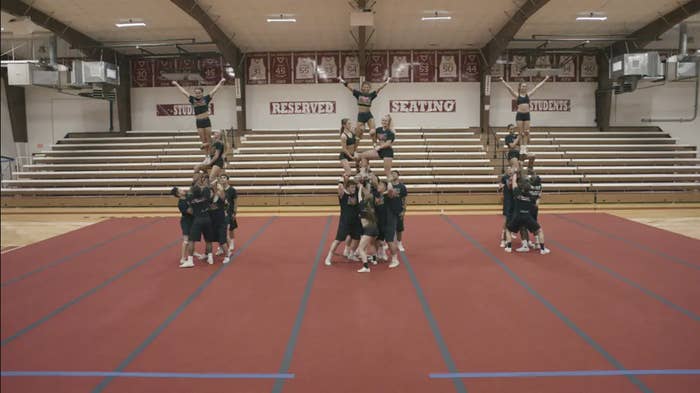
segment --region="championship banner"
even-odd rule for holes
[[[177,72],[176,63],[176,58],[169,58],[165,59],[156,59],[154,63],[154,87],[168,87],[172,86],[172,81],[168,79],[163,76],[165,74],[173,74]]]
[[[543,55],[535,58],[535,67],[538,68],[552,68],[552,64],[553,60],[552,55]],[[532,77],[531,78],[533,82],[538,81],[544,78],[546,76],[539,73],[538,74],[536,78]]]
[[[294,60],[294,83],[298,84],[309,83],[316,83],[316,52],[295,52],[293,56]]]
[[[471,52],[461,51],[461,82],[480,82],[480,66],[479,53]]]
[[[389,107],[390,105],[390,112],[395,113],[429,113],[456,112],[456,100],[452,99],[430,99],[428,100],[390,100]]]
[[[203,79],[204,79],[203,84],[206,85],[215,85],[221,80],[223,73],[223,62],[221,57],[209,57],[207,58],[202,58],[198,59],[198,67]]]
[[[357,52],[341,52],[342,77],[345,81],[350,83],[355,82],[359,82],[360,76],[360,71],[359,58]]]
[[[509,70],[508,81],[515,82],[529,82],[531,77],[526,77],[520,76],[521,71],[527,66],[527,57],[518,55],[514,55],[510,57],[510,62],[513,63],[509,65]]]
[[[317,52],[316,61],[316,70],[318,83],[337,83],[340,75],[340,54],[337,52]]]
[[[157,116],[195,116],[194,109],[191,104],[156,104],[156,112]],[[210,102],[209,109],[210,115],[214,116],[214,104]]]
[[[596,58],[594,55],[585,55],[580,58],[580,64],[579,81],[584,82],[597,82],[598,78],[598,68]]]
[[[366,73],[366,79],[368,82],[379,83],[384,82],[387,78],[389,76],[389,72],[387,62],[387,51],[374,51],[367,56]]]
[[[391,82],[411,82],[411,50],[404,50],[402,51],[393,51],[389,52],[389,59],[391,67],[390,70]],[[382,80],[377,82],[384,81]]]
[[[199,75],[198,62],[196,58],[180,58],[176,59],[176,72],[184,74],[194,74]],[[196,86],[202,84],[201,81],[194,79],[196,80],[185,80],[179,81],[181,86]]]
[[[258,84],[268,84],[268,53],[253,53],[247,55],[247,84],[253,85]]]
[[[413,52],[413,82],[436,82],[436,51],[432,50],[417,50]]]
[[[270,115],[282,115],[325,114],[331,114],[336,113],[336,101],[287,101],[283,102],[270,102]]]
[[[270,53],[270,84],[292,84],[292,54],[287,52],[288,53]]]
[[[153,61],[146,59],[132,59],[131,62],[132,71],[131,74],[131,87],[137,88],[138,87],[154,87],[154,80]]]
[[[530,112],[571,112],[571,104],[570,99],[530,99]],[[515,99],[511,101],[512,105],[512,112],[516,112],[518,106]]]
[[[455,82],[459,81],[459,73],[460,69],[459,66],[460,52],[456,50],[449,51],[437,51],[437,82]]]
[[[577,56],[569,55],[558,55],[555,57],[555,61],[558,67],[562,69],[562,72],[554,78],[554,81],[559,82],[577,82]]]

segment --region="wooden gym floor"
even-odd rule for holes
[[[174,217],[179,216],[176,207],[171,208],[4,208],[0,211],[1,217],[1,251],[23,246],[68,232],[112,217],[148,217],[157,216]],[[681,203],[679,204],[627,204],[605,205],[544,205],[541,211],[547,213],[568,212],[604,212],[700,240],[700,203]],[[320,216],[338,212],[333,208],[320,207],[278,208],[253,207],[239,209],[239,217],[280,216]],[[434,206],[410,206],[408,215],[421,215],[441,213],[460,214],[500,214],[500,206],[492,205],[469,205],[467,206],[442,206],[438,208]]]

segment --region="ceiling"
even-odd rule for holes
[[[351,49],[357,45],[350,33],[349,14],[352,10],[347,0],[237,0],[197,0],[199,4],[233,40],[244,52],[263,51]],[[434,0],[429,2],[421,0],[377,0],[374,6],[374,27],[368,47],[381,49],[440,48],[479,48],[488,42],[505,24],[526,0]],[[75,29],[101,42],[161,42],[168,40],[184,39],[197,42],[210,42],[209,37],[199,24],[168,0],[130,0],[108,1],[80,0],[33,0],[33,7],[39,9]],[[530,18],[516,35],[519,39],[530,38],[535,34],[598,35],[603,34],[627,35],[678,6],[677,0],[552,0]],[[605,12],[609,20],[602,22],[575,22],[576,13],[591,11]],[[677,43],[677,29],[666,34],[663,41],[652,43],[654,47],[675,47]],[[141,19],[148,25],[144,28],[116,28],[114,23],[129,19]],[[420,21],[421,16],[431,15],[436,11],[453,16],[451,21]],[[297,23],[267,23],[265,18],[282,14],[297,18]],[[700,15],[690,18],[689,35],[700,37]],[[182,46],[190,51],[215,51],[214,45]],[[174,52],[172,47],[147,47],[153,53]],[[3,52],[13,36],[3,32]],[[550,43],[550,46],[564,47],[578,44],[577,43]],[[2,27],[7,26],[10,15],[2,13]],[[533,47],[539,43],[519,43],[512,46]],[[136,48],[119,50],[129,54],[140,53]],[[690,47],[698,46],[691,42]]]

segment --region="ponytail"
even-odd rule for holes
[[[340,135],[342,135],[345,129],[345,127],[350,119],[348,118],[344,118],[341,120]]]

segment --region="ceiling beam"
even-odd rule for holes
[[[664,33],[672,28],[679,23],[699,12],[700,12],[700,0],[691,0],[653,21],[629,35],[629,37],[634,37],[634,40],[622,40],[614,43],[605,51],[615,56],[626,53],[629,51],[636,51],[643,50],[647,45],[656,40]]]
[[[481,50],[488,69],[492,66],[498,58],[506,49],[508,45],[527,20],[540,9],[550,1],[548,0],[526,0],[522,6],[511,17],[505,25]]]
[[[117,106],[120,131],[131,130],[130,81],[130,63],[127,57],[109,48],[98,48],[103,44],[76,30],[47,14],[20,0],[2,0],[0,7],[3,11],[19,17],[26,16],[35,24],[50,31],[73,47],[86,48],[81,50],[88,59],[101,60],[117,64],[119,68],[120,83],[117,89]]]
[[[242,52],[235,44],[198,3],[196,0],[171,0],[171,2],[177,6],[183,11],[197,21],[202,26],[221,53],[225,61],[236,68],[237,74],[240,74],[241,69],[246,67],[239,67],[242,57]]]

